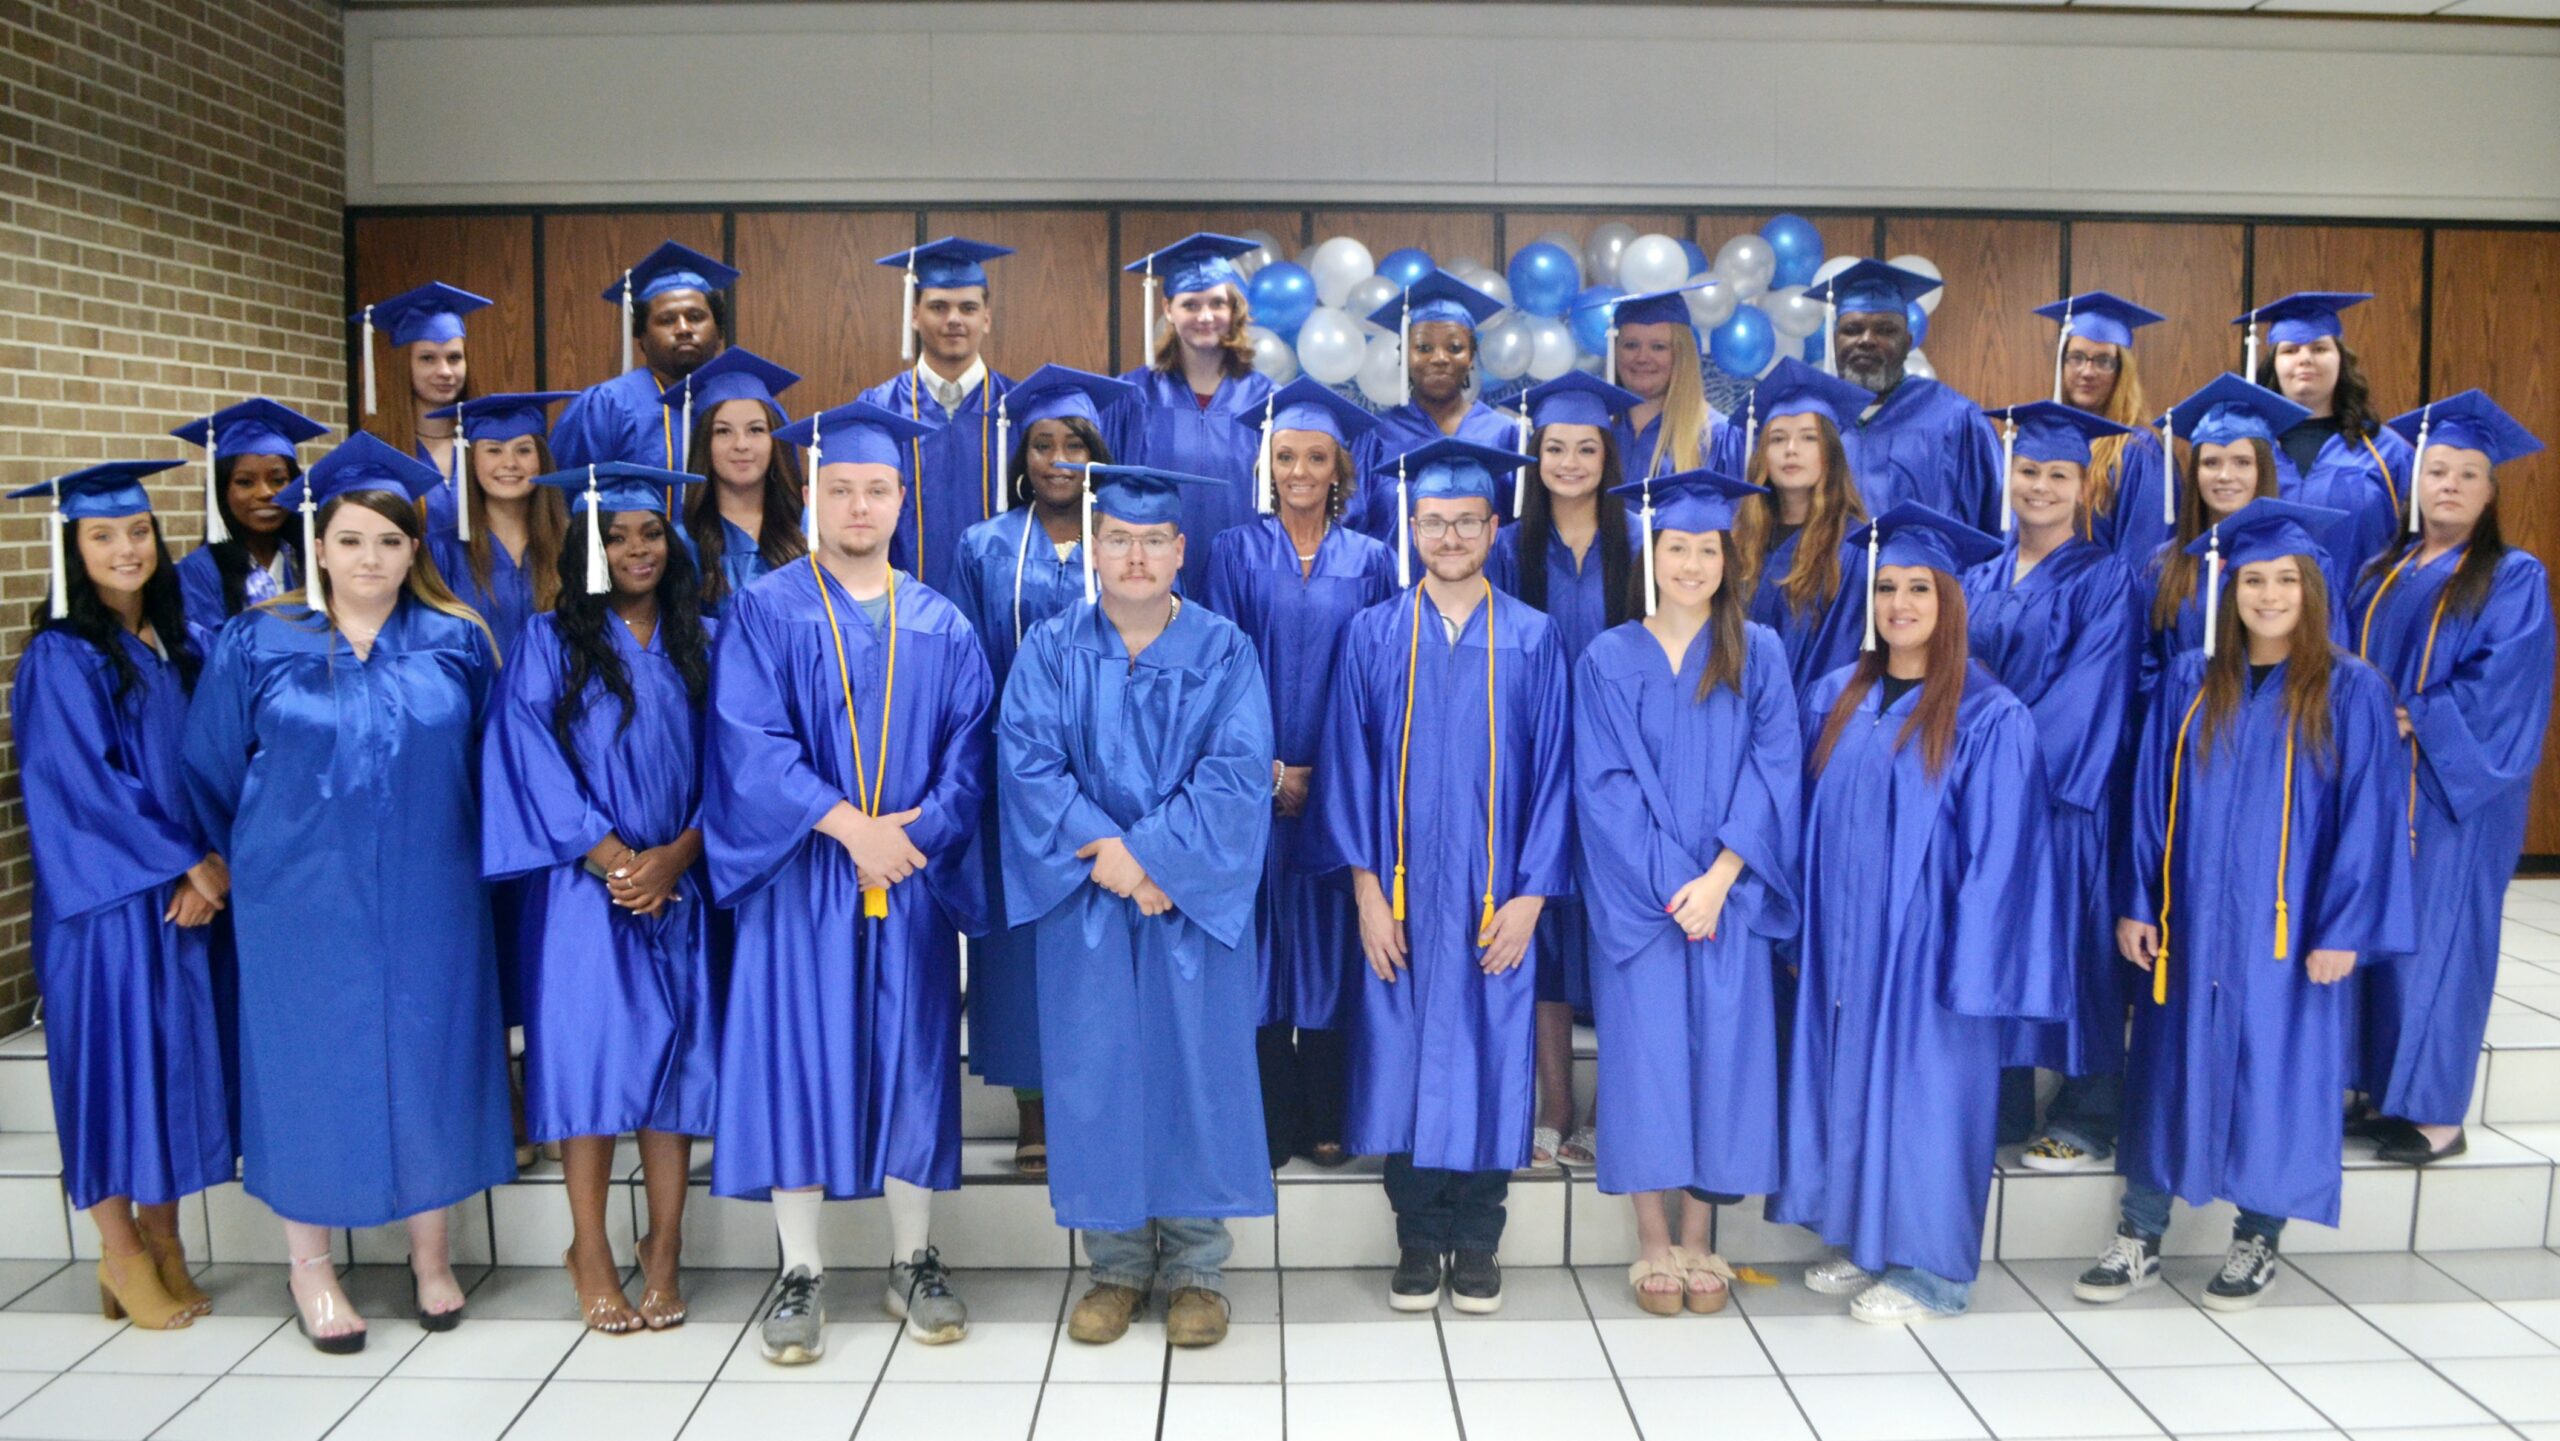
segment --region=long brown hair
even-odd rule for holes
[[[1254,345],[1246,333],[1251,319],[1249,303],[1240,286],[1223,281],[1219,287],[1228,294],[1231,304],[1231,320],[1222,342],[1224,374],[1230,379],[1240,379],[1253,372]],[[1182,341],[1177,329],[1166,315],[1151,358],[1152,369],[1172,375],[1179,370]],[[1173,297],[1167,294],[1161,303],[1169,308]],[[1148,316],[1148,323],[1155,324],[1160,317]]]
[[[1867,516],[1838,431],[1827,417],[1815,415],[1824,457],[1824,479],[1814,487],[1810,514],[1802,529],[1791,567],[1779,585],[1791,610],[1801,615],[1831,605],[1843,584],[1838,549],[1852,526],[1864,522]],[[1742,585],[1755,591],[1773,544],[1772,533],[1778,523],[1778,498],[1773,494],[1749,497],[1738,509],[1733,532],[1735,546],[1728,562],[1739,567]],[[1747,460],[1747,477],[1753,484],[1768,485],[1764,443]]]
[[[2341,336],[2334,339],[2339,356],[2339,373],[2331,402],[2331,414],[2338,422],[2341,436],[2351,442],[2361,442],[2382,430],[2383,419],[2372,406],[2370,385],[2356,353]],[[2276,346],[2271,343],[2264,347],[2255,381],[2264,388],[2282,393],[2276,378]]]
[[[2115,386],[2101,418],[2133,429],[2136,434],[2103,437],[2091,442],[2091,459],[2086,467],[2080,507],[2083,517],[2112,516],[2116,501],[2125,455],[2131,444],[2138,439],[2148,413],[2134,352],[2131,346],[2114,345],[2119,366]],[[2083,537],[2090,532],[2084,523]]]
[[[1930,567],[1939,608],[1936,625],[1925,647],[1926,672],[1920,700],[1895,739],[1897,752],[1919,737],[1927,774],[1933,781],[1941,775],[1954,744],[1956,724],[1969,669],[1968,621],[1962,588],[1954,576]],[[1861,652],[1852,677],[1827,718],[1811,761],[1816,774],[1826,768],[1835,743],[1869,692],[1883,678],[1888,652],[1880,642],[1876,649]]]
[[[2150,619],[2152,631],[2169,630],[2176,625],[2179,612],[2194,593],[2201,560],[2185,550],[2207,527],[2200,487],[2195,481],[2194,458],[2196,447],[2189,446],[2187,464],[2182,468],[2177,528],[2162,560]],[[2257,468],[2256,499],[2278,496],[2279,486],[2272,447],[2264,438],[2248,437]]]
[[[437,568],[425,540],[419,505],[390,491],[367,489],[340,494],[321,506],[314,522],[317,533],[325,538],[331,522],[342,507],[355,504],[395,524],[412,544],[412,562],[403,582],[403,590],[428,608],[475,624],[489,642],[493,665],[498,659],[498,647],[484,619],[455,595]],[[306,558],[306,586],[263,603],[258,609],[272,609],[290,604],[312,610],[314,619],[320,618],[311,600],[309,586],[318,585],[324,598],[335,593],[318,556]]]
[[[2334,653],[2329,637],[2330,596],[2315,557],[2295,555],[2301,576],[2302,607],[2295,628],[2284,687],[2284,700],[2289,725],[2311,747],[2316,760],[2326,763],[2335,756],[2329,700]],[[2247,640],[2237,605],[2225,600],[2217,622],[2215,655],[2207,662],[2204,680],[2200,750],[2209,752],[2218,734],[2232,721],[2248,684]]]
[[[535,485],[527,499],[527,538],[520,568],[530,576],[534,611],[550,611],[556,604],[559,592],[558,559],[568,531],[566,496],[554,486]],[[469,506],[471,537],[465,544],[467,565],[475,585],[485,595],[492,586],[493,545],[487,520],[487,506],[478,475],[476,441],[464,467],[469,480],[458,503]],[[537,475],[548,474],[557,468],[546,438],[536,434]]]
[[[687,471],[704,479],[695,487],[683,522],[698,554],[700,604],[706,607],[718,606],[729,594],[725,568],[726,532],[719,509],[710,451],[716,404],[698,414],[688,447]],[[806,555],[806,543],[801,524],[801,509],[806,504],[797,446],[774,440],[762,484],[762,511],[757,537],[757,552],[768,567],[775,570]],[[784,426],[779,409],[767,400],[762,403],[770,433]]]

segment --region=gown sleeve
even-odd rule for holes
[[[2032,718],[2022,703],[2006,697],[2003,703],[1989,706],[1960,777],[1951,818],[1960,864],[1948,906],[1946,946],[1939,982],[1939,1003],[1955,1013],[1979,1017],[2056,1020],[2069,1016],[2069,964],[2058,943],[2062,931],[2054,868],[2049,862],[2049,802]]]
[[[1952,438],[1955,453],[1949,457],[1950,471],[1955,480],[1954,493],[1969,513],[1959,517],[1994,535],[1999,533],[2000,497],[2007,481],[2000,468],[2000,449],[1997,436],[1986,416],[1970,408]]]
[[[905,828],[909,842],[929,858],[923,879],[961,930],[970,935],[985,935],[990,921],[979,826],[989,773],[990,714],[995,698],[990,669],[974,632],[964,624],[953,631],[943,675],[919,677],[941,697],[942,732],[936,739],[932,781],[925,794],[912,803],[921,814]]]
[[[1130,851],[1183,915],[1228,948],[1240,944],[1251,926],[1270,828],[1271,759],[1275,743],[1267,693],[1257,659],[1239,631],[1229,633],[1232,641],[1193,766],[1170,796],[1128,828],[1124,840]]]
[[[2552,702],[2555,634],[2543,567],[2528,560],[2504,565],[2477,621],[2473,646],[2456,662],[2449,678],[2404,699],[2418,743],[2420,783],[2428,800],[2461,821],[2512,788],[2529,781],[2537,767]]]
[[[1706,865],[1664,824],[1673,799],[1663,790],[1644,747],[1640,719],[1627,688],[1602,675],[1588,649],[1576,668],[1573,690],[1574,760],[1583,897],[1599,955],[1618,966],[1633,961],[1669,922],[1665,909],[1676,890],[1705,871]],[[1631,832],[1641,826],[1640,844]]]
[[[120,727],[112,697],[114,671],[80,652],[94,652],[88,642],[48,629],[30,643],[17,669],[12,711],[29,838],[51,909],[62,915],[83,915],[166,884],[201,860],[206,852],[189,817],[170,815],[115,743]]]
[[[524,631],[513,662],[499,680],[494,708],[482,736],[483,809],[481,870],[485,879],[504,879],[574,862],[611,834],[615,823],[601,808],[554,734],[550,719],[564,683],[560,643],[552,626],[537,622]],[[600,707],[609,726],[621,703],[598,687],[589,699],[590,714]]]
[[[2407,831],[2407,769],[2386,682],[2342,660],[2332,678],[2336,776],[2329,787],[2328,850],[2311,858],[2308,903],[2294,925],[2290,959],[2298,962],[2313,950],[2344,950],[2369,958],[2406,954],[2416,948],[2415,898]]]
[[[996,725],[999,769],[1003,777],[999,813],[1007,925],[1017,927],[1038,921],[1090,880],[1091,864],[1074,853],[1095,839],[1120,836],[1123,828],[1084,794],[1071,769],[1064,738],[1071,725],[1064,674],[1068,661],[1067,627],[1083,622],[1082,611],[1073,609],[1031,630],[1010,674]]]
[[[2166,832],[2169,786],[2181,722],[2192,691],[2165,682],[2152,689],[2139,735],[2128,812],[2121,821],[2124,837],[2116,878],[2115,916],[2152,926],[2158,923],[2162,855]]]
[[[705,762],[704,842],[716,902],[727,907],[763,888],[811,836],[818,821],[847,796],[811,766],[794,723],[792,702],[785,689],[789,658],[757,590],[734,596],[715,644],[707,722],[710,733]]]
[[[2106,799],[2118,764],[2138,668],[2142,624],[2131,574],[2121,566],[2106,565],[2085,589],[2059,683],[2049,688],[2033,714],[2053,801],[2084,812],[2095,812]]]
[[[1802,750],[1797,701],[1782,642],[1773,633],[1755,626],[1745,629],[1750,645],[1743,678],[1749,738],[1743,766],[1715,842],[1743,859],[1745,870],[1728,894],[1728,909],[1753,930],[1777,940],[1795,935],[1802,923],[1797,883],[1801,856]]]
[[[246,619],[225,627],[199,677],[189,708],[183,754],[189,798],[196,817],[214,851],[228,856],[233,850],[232,832],[255,744],[253,705],[255,682],[248,650],[255,623]]]
[[[599,403],[599,390],[592,387],[569,400],[551,430],[549,440],[556,466],[561,469],[581,468],[591,463],[601,463],[618,458],[613,452],[608,407]]]
[[[1568,681],[1561,642],[1550,625],[1524,657],[1529,665],[1529,702],[1532,790],[1518,847],[1512,896],[1564,897],[1572,894],[1573,819],[1570,792],[1572,763]]]

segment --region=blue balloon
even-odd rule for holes
[[[1800,357],[1805,363],[1819,367],[1825,363],[1825,345],[1826,337],[1822,331],[1818,330],[1804,339]]]
[[[1917,300],[1906,302],[1906,319],[1913,347],[1917,348],[1924,344],[1929,328],[1929,315]]]
[[[1712,262],[1702,246],[1693,240],[1683,240],[1679,241],[1687,258],[1689,267],[1689,278],[1695,278],[1706,274],[1711,270]]]
[[[1607,303],[1623,297],[1627,292],[1616,285],[1595,285],[1584,289],[1573,298],[1569,325],[1578,348],[1583,355],[1600,356],[1605,353],[1609,316]]]
[[[1788,213],[1773,217],[1761,230],[1762,237],[1770,245],[1776,264],[1771,284],[1773,288],[1809,284],[1825,259],[1825,248],[1818,229],[1803,217]]]
[[[1526,246],[1512,258],[1506,271],[1516,307],[1536,317],[1556,317],[1562,315],[1573,299],[1578,281],[1578,261],[1561,247],[1543,240]]]
[[[1412,286],[1437,268],[1434,258],[1428,253],[1418,248],[1406,247],[1391,252],[1378,263],[1376,273],[1395,282],[1400,289]]]
[[[1709,352],[1716,364],[1729,375],[1744,379],[1755,378],[1775,355],[1776,336],[1767,316],[1755,306],[1739,307],[1730,319],[1710,333]]]
[[[1294,263],[1282,261],[1263,266],[1247,283],[1247,297],[1253,321],[1266,327],[1293,345],[1300,328],[1319,303],[1314,279],[1306,269]]]

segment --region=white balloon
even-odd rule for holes
[[[1295,355],[1288,343],[1268,328],[1249,324],[1246,334],[1253,348],[1253,369],[1277,386],[1285,385],[1297,377],[1300,369]]]
[[[1479,368],[1495,379],[1506,381],[1516,379],[1527,372],[1532,360],[1534,344],[1527,319],[1514,312],[1498,318],[1480,329],[1477,337]]]
[[[1933,364],[1929,361],[1924,352],[1915,348],[1905,358],[1903,369],[1906,377],[1935,380],[1936,376]]]
[[[1731,284],[1718,279],[1684,294],[1694,329],[1702,335],[1724,324],[1739,306],[1739,298]]]
[[[1714,276],[1732,283],[1738,296],[1746,300],[1755,298],[1766,290],[1775,272],[1775,255],[1768,243],[1756,233],[1746,233],[1727,240],[1717,252],[1712,268]]]
[[[1266,230],[1250,229],[1239,232],[1235,237],[1269,249],[1276,254],[1282,253],[1281,243],[1276,236]]]
[[[1506,277],[1489,271],[1484,271],[1468,281],[1477,289],[1508,307],[1513,304],[1512,290]]]
[[[1824,304],[1806,297],[1805,286],[1788,286],[1764,293],[1756,303],[1769,317],[1772,327],[1781,338],[1800,342],[1821,329],[1824,319]],[[1801,350],[1801,345],[1779,346],[1780,350]]]
[[[1685,249],[1676,238],[1657,233],[1642,236],[1628,245],[1620,260],[1617,284],[1629,293],[1640,294],[1671,289],[1688,279],[1689,263]]]
[[[1585,274],[1593,285],[1622,284],[1619,278],[1622,254],[1638,236],[1633,227],[1622,222],[1609,222],[1596,227],[1585,247],[1583,257]]]
[[[1569,326],[1563,319],[1552,317],[1532,317],[1527,321],[1533,352],[1526,372],[1532,379],[1541,382],[1558,378],[1573,368],[1578,351]]]
[[[1850,267],[1860,262],[1863,257],[1851,256],[1832,256],[1824,261],[1815,272],[1811,284],[1823,284],[1835,278]]]
[[[1343,308],[1353,286],[1376,273],[1375,260],[1365,245],[1351,236],[1335,236],[1316,247],[1308,267],[1315,282],[1320,305]]]
[[[1398,338],[1392,333],[1384,333],[1370,339],[1356,378],[1358,389],[1372,403],[1382,407],[1397,405],[1405,398],[1402,393],[1403,359]]]
[[[1382,331],[1383,327],[1373,326],[1368,319],[1370,315],[1396,298],[1400,291],[1394,281],[1384,276],[1374,274],[1356,283],[1351,289],[1342,308],[1371,331]]]
[[[1324,307],[1311,312],[1297,338],[1297,360],[1306,374],[1326,385],[1338,385],[1351,381],[1359,371],[1365,356],[1366,341],[1357,323],[1339,309]]]
[[[1917,254],[1907,254],[1891,258],[1887,263],[1892,266],[1930,279],[1943,281],[1943,274],[1933,262]],[[1945,293],[1943,284],[1918,298],[1924,313],[1933,315]]]

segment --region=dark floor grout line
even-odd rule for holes
[[[1436,1304],[1430,1316],[1435,1339],[1443,1364],[1443,1380],[1448,1392],[1453,1420],[1459,1441],[1468,1441],[1463,1409],[1456,1388],[1456,1379],[1449,1359],[1444,1320]]]
[[[1054,1371],[1055,1360],[1064,1334],[1064,1323],[1067,1312],[1067,1295],[1073,1291],[1074,1265],[1074,1240],[1070,1232],[1067,1250],[1068,1269],[1063,1280],[1059,1300],[1053,1313],[1051,1343],[1035,1395],[1033,1411],[1025,1433],[1025,1441],[1037,1435],[1040,1412],[1046,1401],[1046,1391]],[[867,1398],[865,1407],[866,1417],[870,1402]],[[904,1339],[904,1329],[901,1325],[900,1340]],[[1161,1401],[1159,1411],[1159,1427],[1161,1422]]]
[[[2018,1275],[2006,1260],[1995,1260],[1992,1264],[1997,1265],[2028,1297],[2088,1358],[2094,1367],[2122,1392],[2165,1437],[2176,1434],[2139,1396],[2116,1375],[2115,1370],[2104,1362],[2081,1336],[2064,1322],[2061,1315]],[[2168,1287],[2165,1271],[2155,1284]]]
[[[18,1301],[66,1272],[74,1262],[64,1261],[55,1264],[54,1269],[46,1272],[27,1285],[0,1297],[0,1310],[6,1310]]]
[[[1598,1330],[1599,1319],[1593,1310],[1590,1297],[1584,1289],[1580,1269],[1569,1264],[1564,1268],[1582,1305],[1585,1320],[1591,1327],[1621,1401],[1638,1441],[1644,1441],[1643,1425],[1626,1390],[1625,1379],[1618,1374],[1614,1357],[1609,1351],[1606,1335]]]
[[[1771,1374],[1777,1378],[1791,1402],[1796,1408],[1807,1433],[1819,1437],[1820,1431],[1813,1421],[1801,1396],[1797,1394],[1793,1381],[1778,1363],[1766,1340],[1759,1335],[1749,1307],[1737,1296],[1731,1304],[1738,1305],[1741,1319],[1749,1330],[1755,1344],[1762,1352]],[[1782,1278],[1779,1283],[1782,1287],[1785,1283]]]
[[[1289,1413],[1287,1393],[1287,1339],[1286,1298],[1287,1286],[1285,1269],[1275,1265],[1275,1305],[1277,1333],[1275,1338],[1279,1351],[1279,1376],[1281,1407],[1281,1441],[1289,1441]]]

